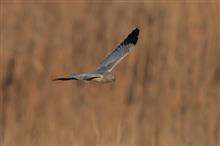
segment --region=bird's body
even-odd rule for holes
[[[113,50],[113,52],[108,55],[101,63],[98,67],[95,72],[90,73],[74,74],[70,76],[66,77],[55,78],[54,81],[61,80],[65,81],[66,80],[80,80],[93,81],[103,83],[109,83],[115,81],[115,77],[111,72],[114,67],[125,57],[127,56],[129,52],[136,44],[138,40],[139,30],[138,28],[137,28],[133,30],[128,36],[117,48]]]
[[[115,81],[115,76],[110,72],[100,72],[99,75],[100,73],[101,77],[97,77],[90,80],[92,81],[104,83],[107,83]]]

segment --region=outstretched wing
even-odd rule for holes
[[[136,44],[138,40],[139,30],[140,29],[136,28],[130,33],[124,41],[119,44],[117,48],[113,50],[113,52],[106,57],[101,63],[96,70],[97,71],[106,71],[111,72],[114,67],[125,57],[127,56],[129,52]]]
[[[69,80],[91,80],[95,78],[100,78],[103,76],[101,74],[89,73],[85,73],[83,74],[76,74],[66,77],[61,77],[53,79],[53,81],[62,80],[64,81]]]

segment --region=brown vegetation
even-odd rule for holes
[[[1,124],[1,135],[0,140],[2,144],[122,144],[205,144],[220,144],[220,28],[220,2],[189,2],[160,1],[154,2],[148,1],[140,3],[134,2],[113,2],[107,1],[103,3],[70,1],[36,2],[15,0],[11,1],[1,0],[1,47],[0,67],[1,73],[1,112],[0,116]],[[140,34],[137,46],[128,57],[124,59],[114,71],[117,78],[113,84],[100,84],[89,82],[79,82],[75,81],[65,82],[50,82],[55,76],[94,70],[107,53],[111,51],[137,25],[140,29]]]

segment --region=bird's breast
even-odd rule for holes
[[[99,78],[95,78],[91,80],[93,81],[103,83],[108,83],[112,82],[112,81],[105,79],[107,78],[101,77]]]

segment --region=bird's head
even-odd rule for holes
[[[115,80],[115,76],[111,73],[107,73],[106,76],[107,80],[111,81],[112,82],[116,81]]]

